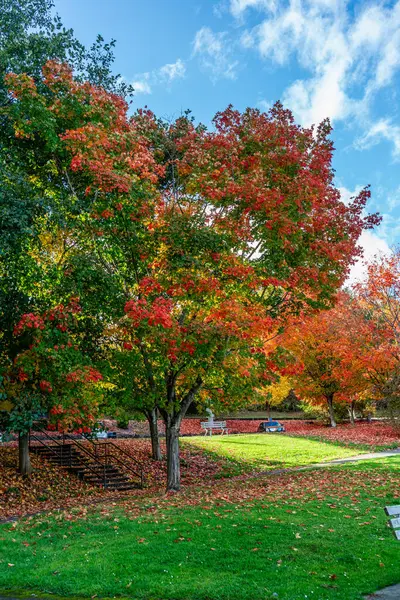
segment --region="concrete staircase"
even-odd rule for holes
[[[143,488],[143,470],[137,462],[134,466],[129,463],[135,459],[112,442],[94,442],[82,443],[72,439],[65,443],[61,443],[47,434],[45,440],[37,435],[31,435],[30,451],[53,464],[69,471],[88,484],[109,489],[122,491]]]

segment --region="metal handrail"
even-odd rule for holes
[[[129,453],[121,448],[116,444],[108,439],[102,442],[93,439],[89,437],[86,439],[94,446],[96,455],[97,457],[97,448],[104,447],[111,447],[115,448],[118,452],[123,454],[128,457],[131,461],[137,465],[139,471],[137,471],[128,465],[122,460],[115,456],[111,455],[112,457],[129,470],[136,476],[140,477],[142,488],[144,481],[143,465]],[[104,450],[104,455],[106,452]]]
[[[143,487],[144,481],[144,477],[143,468],[139,461],[137,460],[128,453],[113,442],[109,442],[109,444],[113,449],[115,448],[119,453],[124,455],[135,464],[138,466],[139,473],[136,473],[136,472],[133,468],[126,465],[131,471],[140,477],[141,482],[141,486]],[[117,459],[121,464],[125,464],[123,460],[120,458],[115,456],[113,457],[116,461]]]
[[[40,443],[45,447],[58,456],[59,456],[52,446],[46,443],[35,435],[35,434],[30,433],[30,439],[34,439]],[[57,445],[63,447],[63,444],[61,444],[55,440],[52,441],[55,441]]]
[[[138,465],[139,469],[142,470],[142,464],[136,459],[128,452],[113,442],[108,440],[103,442],[95,441],[91,440],[94,445],[99,445],[97,446],[106,445],[111,446],[117,450],[118,452],[123,454],[128,457],[131,461]]]
[[[81,444],[76,440],[67,434],[63,434],[63,443],[59,442],[42,429],[38,429],[41,433],[51,440],[57,444],[57,446],[66,447],[64,443],[64,438],[66,437],[70,438],[72,442],[82,450],[100,467],[104,469],[103,477],[105,486],[107,484],[106,473],[105,469],[106,465],[100,462],[95,455],[88,450]],[[84,466],[97,476],[100,474],[96,471],[86,460]],[[46,444],[39,438],[33,434],[30,436],[33,437],[47,448],[54,452],[50,445]]]
[[[89,450],[80,442],[74,438],[69,434],[64,433],[62,438],[67,438],[72,441],[72,443],[79,447],[82,451],[89,455],[89,457],[93,459],[96,462],[98,462],[97,456]]]
[[[141,465],[137,460],[130,456],[131,455],[120,448],[115,443],[106,441],[107,442],[96,442],[92,441],[97,453],[97,448],[104,447],[104,459],[106,462],[108,457],[109,457],[116,461],[136,476],[140,477],[141,483],[142,488],[144,481],[143,469]],[[126,465],[126,461],[121,460],[119,457],[109,453],[108,448],[112,447],[126,456],[139,466],[139,470],[136,470],[127,464]]]
[[[63,443],[58,441],[41,428],[36,429],[59,446],[65,447],[65,438],[69,439],[76,446],[93,460],[96,465],[103,468],[104,472],[104,485],[107,485],[106,467],[112,465],[109,459],[116,461],[136,476],[140,478],[141,486],[143,488],[144,480],[143,469],[139,461],[138,461],[127,452],[123,450],[113,442],[108,441],[100,442],[89,439],[88,441],[94,446],[95,452],[93,453],[80,442],[69,434],[63,433]],[[126,456],[134,463],[138,465],[138,471],[131,467],[118,457],[109,452],[108,449],[110,446]],[[96,448],[104,446],[104,452],[103,461],[101,461]],[[54,452],[52,448],[33,434],[31,434],[35,439]],[[97,476],[99,474],[90,465],[87,461],[84,465]]]
[[[60,446],[65,446],[64,440],[66,437],[68,438],[76,445],[87,454],[96,462],[97,461],[97,457],[92,453],[88,450],[74,438],[68,434],[63,434],[63,442],[58,442],[55,438],[48,434],[45,430],[41,429],[37,430],[44,435],[53,442]],[[37,436],[33,436],[37,438],[38,440]]]

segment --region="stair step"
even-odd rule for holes
[[[50,457],[54,459],[55,460],[67,457],[72,457],[72,456],[76,457],[80,456],[78,454],[67,452],[59,452],[45,451],[47,452],[43,452],[35,453],[43,457]]]
[[[122,477],[106,477],[107,482],[112,483],[110,482],[117,483],[124,483],[130,480],[129,479],[128,477],[120,476]],[[90,483],[91,482],[104,481],[104,477],[86,476],[85,474],[84,479],[84,480]]]
[[[40,454],[41,458],[45,458],[46,460],[50,460],[55,463],[57,463],[61,461],[62,460],[68,460],[72,458],[72,455],[68,454],[64,454],[64,456],[53,454],[44,454],[43,452]]]
[[[117,477],[121,475],[123,476],[125,475],[120,472],[114,471],[105,471],[102,469],[100,470],[90,469],[81,465],[79,467],[74,469],[75,470],[79,471],[79,472],[87,477],[91,477],[95,478],[102,477],[105,475],[109,478]]]
[[[84,472],[85,477],[90,478],[104,478],[104,474],[108,479],[112,479],[121,478],[128,479],[130,478],[126,474],[121,471],[114,471],[110,472],[101,470],[102,471],[94,471],[86,469],[87,470],[81,472]]]
[[[83,475],[93,473],[91,474],[95,475],[95,473],[83,465],[82,464],[78,464],[76,465],[72,465],[70,468],[71,470],[76,472],[77,474],[81,474]],[[97,473],[96,475],[101,475],[101,473]]]
[[[54,464],[58,464],[63,461],[69,461],[72,457],[67,456],[61,457],[50,455],[46,455],[42,454],[41,457],[42,458],[43,458],[54,463]]]
[[[106,489],[125,490],[130,490],[137,489],[140,487],[137,483],[133,482],[129,482],[122,484],[115,483],[117,484],[110,483],[107,483],[105,487]]]
[[[50,443],[46,438],[46,445],[30,446],[30,451],[58,467],[67,469],[78,477],[87,484],[115,490],[131,490],[140,488],[139,477],[137,481],[130,479],[131,475],[125,474],[123,470],[112,462],[113,458],[112,454],[109,456],[110,464],[105,465],[101,464],[102,460],[108,458],[101,453],[97,456],[94,451],[88,446],[88,453],[82,448],[72,443],[60,445]],[[106,484],[103,483],[105,478]]]
[[[39,452],[47,452],[49,448],[50,447],[58,451],[66,451],[75,449],[72,445],[66,444],[61,446],[49,444],[46,446],[30,446],[30,450]]]
[[[109,475],[117,474],[121,472],[116,468],[108,467],[107,466],[104,470],[104,467],[91,466],[87,465],[82,465],[81,463],[82,468],[89,472],[93,474],[102,474],[105,472]]]

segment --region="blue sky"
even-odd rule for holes
[[[329,116],[334,128],[336,182],[345,200],[366,184],[371,184],[372,195],[370,210],[379,211],[383,216],[382,226],[374,233],[364,233],[361,241],[366,259],[400,241],[400,112],[399,108],[400,58],[400,2],[327,0],[146,0],[55,0],[56,8],[66,26],[72,27],[80,40],[89,44],[99,32],[106,40],[117,39],[115,70],[135,86],[134,108],[146,105],[160,116],[172,119],[189,107],[197,119],[209,125],[214,114],[231,103],[240,110],[250,105],[265,110],[278,99],[293,111],[297,121],[307,126]],[[354,269],[353,277],[359,277],[363,270],[360,264]]]

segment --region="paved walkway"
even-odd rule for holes
[[[295,472],[319,468],[324,468],[328,466],[333,466],[342,464],[375,459],[391,457],[400,455],[400,447],[389,451],[384,451],[367,453],[339,459],[334,459],[330,461],[318,463],[313,463],[309,465],[301,467],[293,467],[262,471],[258,474],[265,475],[271,475],[280,474],[288,472]],[[400,596],[396,599],[400,600]]]
[[[371,595],[366,596],[365,600],[400,600],[400,583],[383,589]],[[32,593],[31,596],[27,595],[21,596],[0,596],[0,600],[28,600],[29,597],[33,600],[49,600],[49,596],[42,598]],[[71,600],[69,599],[64,599],[59,596],[53,596],[57,600]]]
[[[400,447],[389,451],[372,452],[341,459],[335,459],[331,461],[323,463],[319,463],[313,466],[318,466],[322,465],[323,466],[327,464],[341,464],[349,462],[355,462],[355,461],[389,457],[399,455],[400,453]]]
[[[400,600],[400,583],[386,588],[379,591],[374,594],[365,597],[365,600]]]

